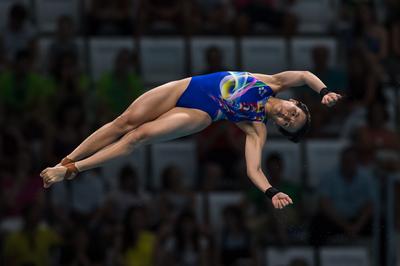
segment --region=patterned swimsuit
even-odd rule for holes
[[[203,110],[209,114],[213,121],[223,120],[223,119],[235,122],[244,121],[260,121],[266,123],[265,105],[270,96],[275,95],[270,87],[247,72],[220,72],[192,77],[190,83],[175,105],[179,107],[193,108]]]

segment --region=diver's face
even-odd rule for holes
[[[295,132],[299,130],[304,124],[306,120],[306,116],[304,112],[300,108],[295,105],[296,101],[292,99],[288,101],[283,99],[277,107],[274,113],[274,121],[277,125],[290,132]]]

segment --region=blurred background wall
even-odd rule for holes
[[[147,265],[312,266],[400,266],[400,107],[400,3],[395,0],[123,0],[28,0],[22,1],[0,0],[0,265]],[[269,200],[247,180],[244,162],[244,135],[232,124],[220,121],[197,135],[138,149],[133,155],[44,190],[38,173],[45,167],[56,164],[95,129],[116,117],[140,94],[164,82],[188,76],[223,70],[239,70],[270,74],[285,70],[309,70],[321,78],[330,89],[346,96],[341,103],[331,109],[322,106],[318,95],[309,88],[294,88],[279,97],[301,99],[312,111],[312,128],[305,141],[297,145],[282,138],[272,124],[268,127],[269,137],[264,150],[263,167],[272,184],[291,196],[295,204],[283,210],[274,210]]]

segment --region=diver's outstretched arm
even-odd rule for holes
[[[236,124],[246,133],[245,152],[245,158],[246,162],[247,174],[250,180],[264,193],[271,198],[273,206],[278,209],[281,209],[288,205],[293,203],[292,199],[284,193],[280,192],[276,189],[272,187],[267,178],[263,172],[261,166],[262,151],[266,140],[267,132],[265,124],[259,123],[240,122]],[[272,188],[275,192],[271,195],[268,194]]]
[[[301,86],[306,85],[322,96],[321,103],[330,107],[336,104],[342,97],[341,95],[334,92],[327,91],[327,86],[315,75],[309,71],[284,71],[286,72],[281,72],[271,76],[279,86],[275,91],[278,92],[285,90],[291,87]]]

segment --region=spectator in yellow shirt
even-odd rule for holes
[[[132,101],[141,95],[144,91],[142,82],[139,76],[135,72],[136,54],[127,49],[121,49],[115,58],[114,69],[111,71],[103,73],[97,84],[97,95],[99,104],[103,105],[115,115],[120,113],[128,107]]]
[[[12,233],[6,236],[4,243],[4,253],[5,265],[11,266],[16,265],[31,265],[38,266],[49,265],[51,260],[51,249],[59,244],[61,240],[58,234],[51,229],[40,225],[39,223],[41,219],[41,208],[40,204],[33,204],[23,209],[23,226],[21,230]]]
[[[128,266],[150,266],[154,265],[155,254],[156,248],[156,235],[147,229],[146,214],[146,209],[143,207],[131,207],[126,213],[124,221],[123,243],[122,246],[122,255],[123,265]]]

